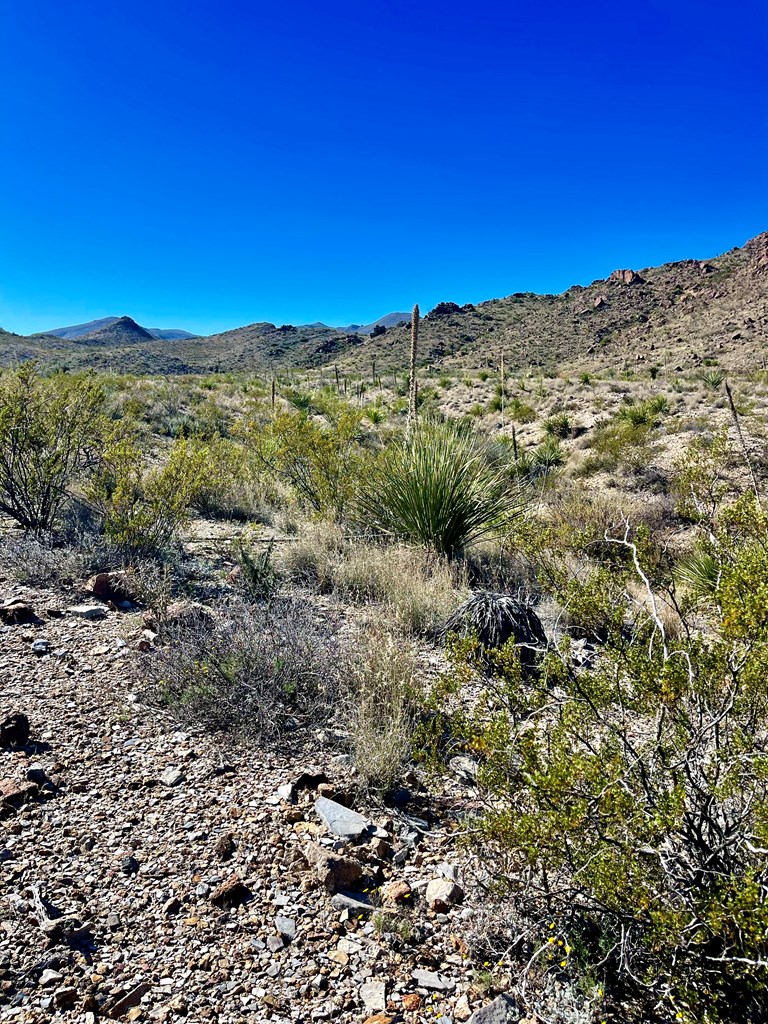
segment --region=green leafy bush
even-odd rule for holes
[[[204,450],[190,440],[180,439],[173,444],[166,460],[159,466],[149,465],[135,438],[124,430],[114,435],[105,446],[87,492],[89,500],[102,517],[105,534],[115,546],[127,553],[147,553],[159,551],[166,547],[180,526],[187,520],[190,507],[202,484],[206,462]]]
[[[571,424],[570,419],[566,413],[559,413],[551,417],[544,422],[544,432],[553,437],[562,439],[570,436],[571,430]]]
[[[103,420],[104,392],[93,377],[59,375],[41,378],[32,362],[0,377],[0,511],[10,517],[26,530],[40,533],[51,529],[74,482],[92,463],[99,446]]]
[[[417,742],[436,752],[448,723],[455,738],[480,759],[479,779],[490,804],[475,833],[488,871],[499,879],[498,928],[512,915],[521,957],[572,977],[603,977],[607,991],[647,999],[647,1014],[702,1024],[766,1020],[765,987],[768,979],[768,640],[768,519],[750,494],[722,512],[714,544],[720,575],[707,589],[713,629],[706,635],[689,624],[671,637],[654,594],[646,586],[638,547],[628,548],[647,599],[639,603],[628,585],[622,598],[614,585],[600,647],[591,663],[580,663],[568,638],[544,659],[539,674],[523,675],[513,644],[497,651],[493,680],[473,711],[439,716],[466,684],[472,671],[471,643],[464,641],[451,649],[455,670],[443,679],[430,703],[439,718]],[[607,592],[606,580],[598,581],[585,596]]]
[[[301,502],[318,514],[341,519],[354,496],[367,459],[367,454],[361,444],[360,413],[343,404],[327,409],[325,421],[317,421],[301,414],[279,413],[264,425],[252,424],[246,436],[252,451],[263,466],[286,481]]]

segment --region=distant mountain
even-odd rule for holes
[[[367,325],[351,325],[340,330],[350,333],[354,333],[362,335],[370,335],[373,331],[375,327],[380,326],[387,328],[395,326],[404,321],[410,322],[411,316],[411,312],[392,312],[381,317],[377,320]]]
[[[52,329],[42,333],[65,339],[79,339],[93,334],[116,323],[120,320],[130,320],[126,317],[120,318],[114,316],[109,316],[81,324]],[[178,329],[146,328],[147,333],[153,337],[168,340],[190,339],[198,336],[189,332]]]
[[[41,333],[67,339],[75,339],[91,333],[116,322],[119,318],[115,316],[109,316],[103,318],[91,321],[86,323],[53,329]]]
[[[120,345],[151,341],[155,340],[151,334],[129,317],[125,316],[115,319],[107,318],[110,322],[104,324],[96,329],[69,340],[74,340],[80,344],[97,345]]]
[[[200,336],[180,329],[146,328],[149,334],[154,338],[166,340],[183,340],[196,338]]]

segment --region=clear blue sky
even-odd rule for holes
[[[249,0],[0,0],[0,326],[23,333],[110,315],[130,314],[147,326],[182,327],[204,333],[257,321],[359,323],[418,302],[427,310],[439,300],[474,301],[524,290],[557,291],[604,276],[617,266],[642,267],[674,259],[715,255],[768,228],[768,5],[762,0],[562,0],[519,2]]]

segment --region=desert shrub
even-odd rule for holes
[[[175,441],[162,466],[150,466],[135,438],[121,430],[105,445],[87,492],[89,501],[102,517],[105,535],[115,545],[126,553],[147,553],[161,550],[167,546],[180,526],[187,520],[191,504],[199,490],[205,465],[204,454],[196,444],[184,439]]]
[[[634,427],[647,426],[654,426],[659,422],[660,416],[668,411],[668,402],[665,396],[658,395],[642,402],[625,404],[617,413],[617,419],[625,421]]]
[[[613,994],[631,992],[664,1018],[700,1023],[768,1020],[764,991],[768,976],[768,876],[764,852],[768,838],[768,695],[764,682],[768,665],[768,518],[749,495],[723,512],[716,539],[723,571],[708,609],[715,627],[706,635],[688,626],[673,638],[666,630],[652,594],[641,608],[627,593],[614,599],[622,608],[606,625],[601,652],[589,667],[576,666],[568,639],[544,660],[540,674],[525,677],[512,647],[499,651],[493,680],[471,714],[455,714],[428,734],[433,738],[452,725],[455,738],[480,758],[479,781],[492,807],[479,822],[476,835],[488,873],[494,878],[500,929],[512,911],[518,918],[513,941],[522,960],[571,979],[599,973]],[[455,668],[441,683],[431,707],[445,708],[466,683],[469,670],[467,646],[455,645],[451,652]]]
[[[247,435],[253,453],[264,467],[283,478],[293,490],[299,501],[315,513],[341,519],[352,501],[367,460],[367,454],[361,444],[360,413],[343,404],[336,404],[335,409],[327,411],[325,421],[317,421],[301,414],[280,413],[262,426],[253,425]]]
[[[92,462],[99,443],[103,420],[104,392],[93,377],[58,375],[48,378],[39,377],[34,363],[28,363],[0,378],[0,510],[25,529],[40,533],[51,529],[75,480]]]
[[[0,539],[0,564],[10,577],[23,585],[56,588],[63,585],[70,585],[87,571],[82,555],[76,548],[56,543],[51,537],[44,535],[11,534]]]
[[[399,637],[377,631],[365,639],[356,652],[351,675],[351,709],[352,733],[355,762],[360,778],[368,789],[384,794],[393,788],[410,757],[415,708],[414,701],[417,683],[417,668],[414,651]]]
[[[579,475],[586,475],[600,471],[613,471],[622,466],[633,472],[640,472],[645,469],[653,454],[652,435],[661,418],[668,410],[668,402],[665,396],[659,395],[639,403],[628,403],[622,406],[610,420],[596,427],[592,435],[591,454],[584,459],[579,469]]]
[[[167,644],[146,656],[137,667],[138,677],[145,686],[147,700],[166,706],[183,719],[199,722],[216,731],[225,730],[256,738],[273,739],[286,730],[328,720],[337,705],[342,662],[333,631],[307,602],[279,599],[263,607],[238,603],[213,609],[211,616],[200,616],[170,629]]]
[[[199,485],[195,489],[191,499],[192,506],[203,515],[212,518],[246,520],[255,515],[264,499],[264,490],[251,454],[241,443],[215,435],[208,439],[196,438],[188,447],[199,467]]]
[[[240,587],[247,597],[253,600],[262,600],[273,595],[277,589],[280,579],[280,575],[273,563],[274,539],[270,540],[258,547],[252,542],[248,544],[241,542],[236,546],[236,553],[238,562]]]
[[[563,412],[552,416],[544,422],[544,432],[555,438],[567,438],[571,432],[571,424],[570,419],[567,414]]]
[[[519,397],[514,397],[508,404],[506,410],[510,418],[518,422],[523,423],[533,422],[536,418],[536,412],[534,408],[520,399]]]
[[[448,557],[456,556],[474,540],[505,527],[525,510],[520,491],[510,488],[506,472],[490,465],[483,446],[471,431],[451,423],[425,422],[403,445],[393,443],[383,452],[362,484],[356,510],[358,519],[368,527],[390,536],[425,545]]]

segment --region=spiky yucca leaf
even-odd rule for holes
[[[675,570],[675,579],[677,583],[687,588],[693,597],[700,598],[712,597],[716,590],[720,579],[721,565],[717,557],[710,551],[704,548],[698,548],[681,560]]]
[[[507,471],[489,464],[482,444],[470,431],[449,423],[424,423],[402,445],[393,444],[380,456],[373,474],[364,485],[358,503],[358,514],[362,523],[385,534],[431,547],[439,554],[453,557],[474,541],[501,528],[524,511],[525,501],[520,490],[511,488]]]

